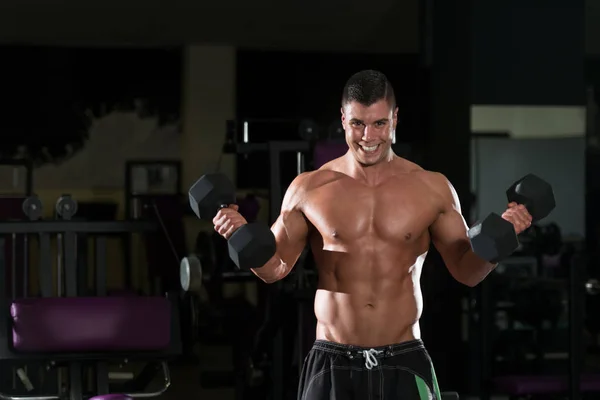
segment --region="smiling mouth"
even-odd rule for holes
[[[361,145],[360,148],[361,148],[363,152],[368,153],[373,153],[378,149],[379,145],[378,143],[377,145],[371,146],[365,146]]]

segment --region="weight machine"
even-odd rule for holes
[[[244,130],[241,142],[236,141],[235,122],[227,121],[227,135],[223,153],[246,155],[254,153],[261,153],[268,156],[269,166],[269,220],[272,224],[280,214],[282,200],[286,188],[282,182],[281,169],[282,154],[287,153],[296,153],[296,174],[298,175],[306,170],[306,154],[313,149],[313,142],[319,129],[314,123],[304,120],[299,122],[299,136],[305,138],[304,140],[276,141],[272,140],[262,143],[251,143],[248,125],[251,120],[243,123]],[[286,367],[284,359],[284,336],[282,327],[279,326],[271,340],[272,350],[272,362],[270,366],[271,390],[271,399],[276,400],[284,399],[286,394],[284,384],[287,380],[284,374]],[[304,269],[303,264],[306,259],[307,253],[306,248],[289,278],[293,280],[292,284],[295,292],[304,294],[309,291],[308,284],[308,278],[313,272]],[[306,299],[298,297],[298,325],[296,330],[298,374],[300,374],[304,356],[302,345],[304,334],[304,325],[302,320]],[[290,285],[289,279],[273,284],[269,289],[273,293],[279,293],[284,290],[285,284]],[[229,273],[235,275],[246,274],[250,277],[251,273],[244,271]]]
[[[35,197],[25,199],[23,210],[29,221],[0,222],[0,276],[7,276],[7,269],[29,268],[29,250],[34,248],[32,239],[36,237],[39,254],[39,278],[41,297],[32,296],[25,285],[22,294],[16,294],[16,278],[13,272],[12,293],[7,285],[0,285],[0,309],[5,314],[0,320],[0,359],[11,366],[25,366],[16,370],[23,385],[11,384],[12,390],[3,382],[0,399],[23,399],[42,400],[61,399],[80,400],[95,394],[109,394],[109,377],[108,362],[116,360],[162,361],[165,384],[160,391],[149,393],[130,393],[131,397],[157,397],[171,384],[166,360],[177,357],[181,352],[178,304],[173,292],[166,297],[108,296],[106,247],[109,236],[153,231],[157,229],[156,224],[145,221],[77,221],[71,219],[77,208],[76,203],[68,196],[62,196],[57,203],[56,212],[63,220],[37,220],[41,215],[41,202]],[[93,237],[95,289],[93,295],[80,295],[87,292],[88,263],[78,263],[77,237],[80,233]],[[22,262],[17,262],[15,250],[7,260],[4,248],[6,235],[22,239],[25,244]],[[29,376],[33,382],[38,374],[27,375],[27,365],[43,369],[50,385],[32,385]],[[55,236],[57,240],[57,296],[54,291],[51,240]],[[144,344],[153,333],[163,331],[169,336],[168,344]],[[99,329],[107,320],[130,324],[128,329],[115,325],[113,330]],[[118,341],[128,334],[136,335],[136,342],[130,347],[118,345]],[[95,383],[88,386],[84,367],[91,367],[95,372]],[[62,385],[61,371],[63,367],[68,369],[69,382],[68,389]],[[143,316],[142,307],[146,307],[146,317],[149,313],[148,304],[155,321],[145,317],[135,319],[136,312]],[[16,395],[18,389],[30,391],[27,396]],[[90,324],[98,326],[93,331],[89,330]],[[120,389],[128,391],[126,383]],[[127,317],[119,319],[119,312]]]

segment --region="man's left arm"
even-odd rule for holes
[[[481,258],[472,251],[470,241],[467,234],[469,228],[462,215],[460,201],[454,188],[442,174],[435,174],[435,178],[432,180],[435,190],[439,195],[442,202],[441,211],[437,219],[430,228],[433,243],[443,259],[448,269],[456,280],[468,286],[474,287],[479,283],[497,266]],[[531,225],[531,217],[524,206],[511,203],[501,217],[514,224],[516,233],[520,233]]]

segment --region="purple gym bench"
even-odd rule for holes
[[[0,286],[0,360],[19,367],[28,363],[43,363],[50,366],[68,366],[69,378],[68,398],[75,400],[87,398],[91,400],[122,400],[155,397],[165,392],[171,383],[167,361],[181,354],[181,343],[178,307],[179,295],[175,293],[164,296],[108,295],[106,285],[106,240],[109,235],[128,235],[135,232],[148,232],[156,229],[155,223],[138,221],[116,221],[102,222],[66,220],[48,221],[32,221],[0,222],[0,277],[10,277],[12,282],[19,269],[27,270],[28,256],[18,257],[6,249],[15,248],[15,242],[22,239],[25,248],[35,243],[39,245],[40,260],[39,267],[41,297],[29,297],[25,285],[23,291],[14,290],[18,285],[14,282]],[[131,361],[154,362],[160,364],[164,379],[163,387],[152,393],[109,394],[108,370],[107,361]],[[94,240],[95,288],[93,296],[77,297],[86,290],[87,280],[77,275],[88,265],[79,266],[77,258],[77,234],[85,234]],[[58,233],[62,242],[64,279],[63,297],[57,297],[53,292],[52,264],[49,240]],[[1,387],[0,399],[21,400],[53,400],[63,398],[65,393],[52,393],[36,395],[5,393],[7,388]],[[93,363],[96,374],[96,383],[92,389],[86,387],[82,365]],[[36,235],[38,240],[31,240]]]

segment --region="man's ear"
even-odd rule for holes
[[[344,109],[343,107],[340,108],[341,116],[341,121],[343,125],[345,121],[345,116]]]
[[[393,114],[393,126],[395,130],[397,124],[398,118],[398,107],[396,107]]]

